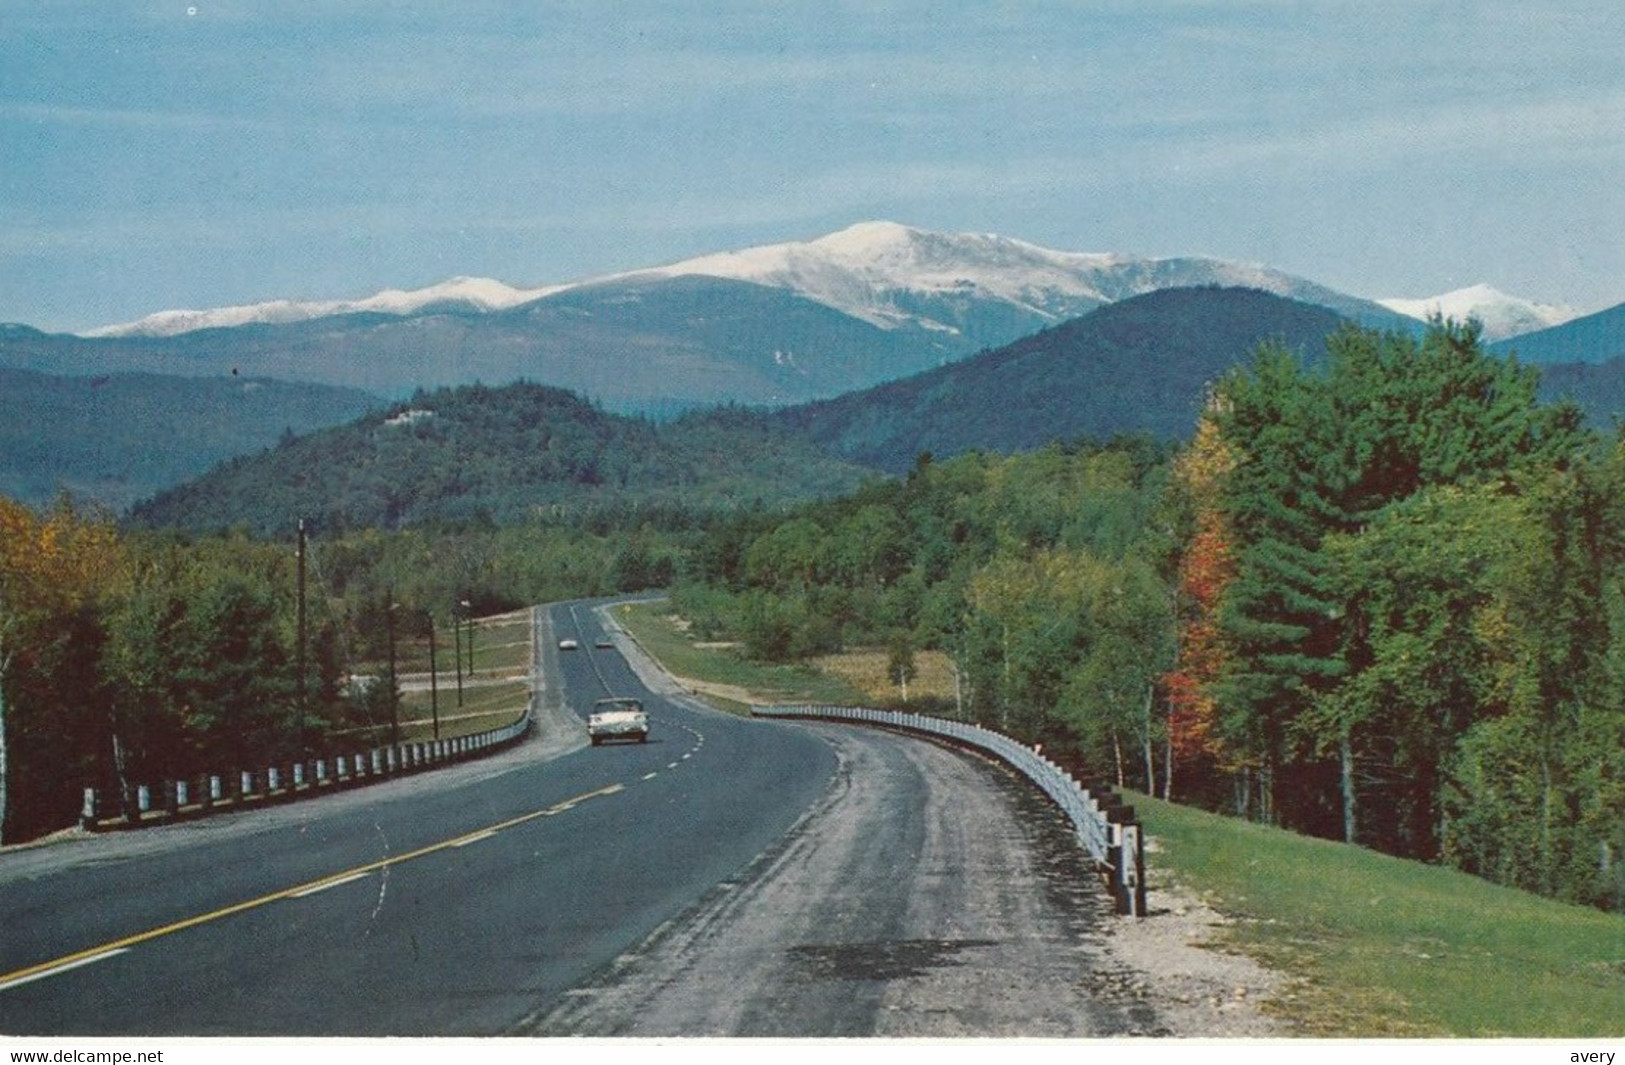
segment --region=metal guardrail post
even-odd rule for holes
[[[1125,812],[1128,819],[1122,828],[1122,863],[1119,877],[1122,887],[1124,907],[1121,911],[1130,916],[1145,917],[1147,904],[1145,882],[1142,873],[1144,862],[1144,843],[1142,827],[1134,817],[1132,807],[1126,807]]]

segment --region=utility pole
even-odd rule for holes
[[[425,611],[429,627],[429,651],[431,670],[431,705],[433,725],[433,737],[436,741],[439,738],[437,665],[436,652],[436,633],[433,612]]]
[[[457,706],[460,710],[463,706],[462,638],[461,606],[453,605],[455,673],[456,677]]]
[[[463,608],[467,627],[467,646],[468,664],[467,673],[471,679],[474,675],[475,669],[474,662],[475,650],[474,641],[475,629],[472,614],[472,603],[468,600],[464,600],[460,603]]]
[[[297,646],[296,651],[298,727],[297,736],[297,747],[302,760],[306,752],[307,678],[307,609],[306,587],[307,567],[307,538],[305,520],[300,517],[297,524]]]
[[[396,606],[392,586],[387,591],[386,616],[386,629],[388,645],[388,666],[389,700],[391,724],[391,746],[399,744],[399,691],[398,687],[394,615]]]

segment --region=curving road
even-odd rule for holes
[[[622,636],[613,650],[594,647],[605,624],[590,604],[563,604],[536,611],[540,727],[523,744],[492,758],[279,809],[0,853],[0,1033],[80,1035],[1078,1035],[1149,1030],[1153,1020],[1134,1004],[1113,1006],[1093,971],[1105,911],[1055,816],[1000,771],[965,754],[881,732],[739,719],[693,705],[652,673]],[[650,743],[587,747],[580,717],[603,694],[643,696],[653,723]],[[581,649],[558,650],[568,635]]]

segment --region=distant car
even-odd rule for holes
[[[579,646],[578,640],[571,638],[567,638],[559,641],[558,648],[565,651],[572,650],[577,650]]]
[[[595,648],[600,649],[614,649],[614,642],[608,635],[598,637],[595,641]]]
[[[633,698],[609,698],[599,700],[595,703],[587,721],[587,729],[591,745],[597,746],[615,739],[634,740],[640,743],[646,743],[649,735],[649,720],[640,700]]]

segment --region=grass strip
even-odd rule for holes
[[[709,646],[695,641],[671,612],[669,603],[659,600],[621,605],[616,610],[616,619],[668,672],[720,708],[743,713],[750,704],[861,704],[863,694],[846,681],[806,664],[771,664],[748,661],[727,647]]]
[[[1233,918],[1224,944],[1296,977],[1289,995],[1272,1005],[1305,1036],[1338,1036],[1574,1038],[1625,1035],[1625,916],[1559,903],[1450,870],[1137,796],[1132,799],[1156,845],[1147,862],[1153,887],[1164,877],[1202,895],[1211,907]]]

